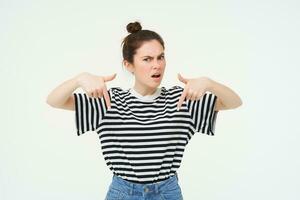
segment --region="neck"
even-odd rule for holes
[[[144,87],[136,85],[133,86],[135,87],[133,87],[135,91],[136,91],[143,96],[149,95],[153,95],[157,90],[157,87],[153,88],[148,87]]]

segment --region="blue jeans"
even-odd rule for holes
[[[146,184],[137,183],[122,179],[114,174],[106,196],[105,200],[183,200],[183,196],[180,187],[178,183],[178,177],[176,172],[175,174],[167,179],[159,182]]]

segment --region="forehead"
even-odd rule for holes
[[[150,40],[152,41],[147,41],[143,42],[143,43],[139,49],[138,48],[136,54],[139,56],[157,56],[164,52],[163,46],[156,40]]]

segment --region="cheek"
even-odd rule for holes
[[[144,65],[139,68],[139,72],[142,74],[146,74],[144,75],[151,73],[151,66],[149,65],[150,66],[146,65]]]

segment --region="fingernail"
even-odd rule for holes
[[[177,111],[179,111],[179,107],[177,107]]]

